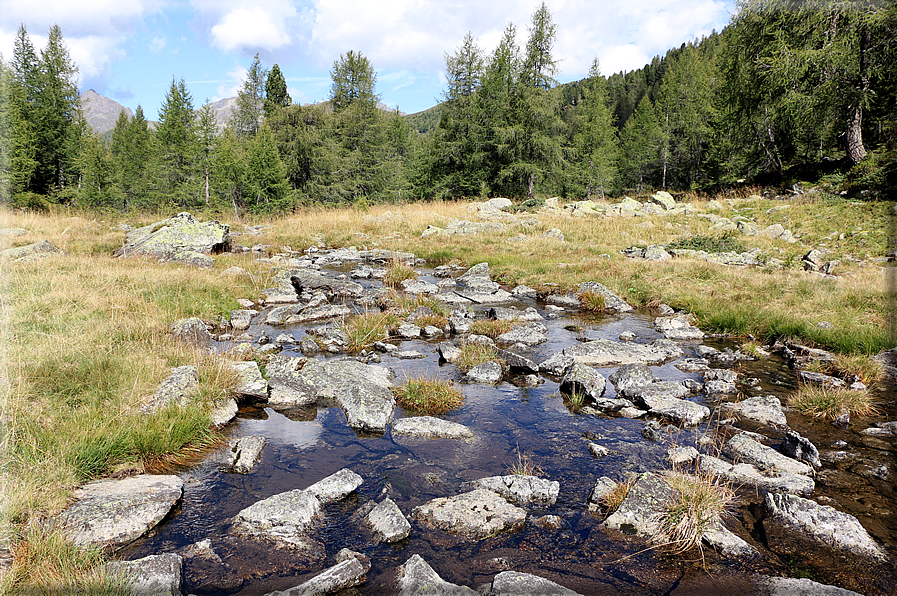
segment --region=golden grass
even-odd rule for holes
[[[367,348],[377,342],[388,338],[390,329],[394,327],[399,323],[399,319],[396,315],[387,313],[365,313],[348,317],[341,321],[340,328],[348,336],[349,340],[347,347],[350,352],[355,353]]]
[[[823,387],[804,385],[789,398],[789,405],[796,410],[818,417],[829,419],[834,419],[844,414],[863,416],[875,415],[878,411],[870,392],[847,389],[828,389]]]
[[[531,476],[537,476],[542,474],[542,470],[535,462],[531,456],[521,451],[518,445],[515,450],[516,454],[516,460],[509,465],[506,472],[512,475]]]
[[[462,371],[466,372],[478,365],[487,362],[494,361],[503,362],[498,357],[497,352],[494,346],[488,345],[465,343],[460,348],[460,355],[456,358],[455,363]]]
[[[720,517],[730,512],[736,502],[736,494],[730,483],[708,473],[685,473],[678,471],[668,471],[661,476],[674,494],[665,504],[658,520],[658,528],[651,540],[654,544],[675,554],[682,553],[700,545],[704,533],[720,522]]]
[[[399,405],[404,408],[416,412],[437,415],[460,408],[464,402],[464,397],[461,391],[457,389],[451,381],[423,377],[406,379],[401,385],[393,388],[393,392]]]
[[[616,511],[622,504],[635,482],[633,477],[623,481],[617,482],[613,489],[601,496],[600,503],[609,513]]]
[[[494,339],[501,335],[510,331],[516,324],[514,321],[509,320],[487,319],[477,319],[470,322],[469,326],[471,334],[483,335]]]
[[[605,297],[601,294],[588,291],[579,294],[579,298],[581,303],[581,308],[587,311],[598,313],[604,312],[606,305]]]

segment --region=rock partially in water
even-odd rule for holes
[[[465,374],[464,379],[470,382],[490,385],[498,383],[503,377],[504,372],[500,364],[494,361],[490,361],[477,365],[472,368]]]
[[[357,283],[344,279],[337,279],[306,269],[280,271],[273,279],[279,290],[284,291],[291,289],[298,296],[305,292],[312,292],[319,290],[325,293],[328,299],[339,298],[354,298],[363,295],[363,287]]]
[[[393,436],[406,436],[419,438],[434,439],[444,438],[449,439],[466,439],[473,438],[473,434],[466,426],[437,418],[428,416],[421,416],[417,417],[401,418],[392,422],[391,429]]]
[[[806,475],[812,474],[812,468],[806,464],[797,461],[780,453],[772,448],[762,444],[743,433],[734,436],[723,445],[722,453],[735,461],[752,464],[761,470],[773,472]]]
[[[478,592],[470,588],[450,583],[442,579],[418,554],[414,554],[405,563],[396,570],[396,596],[478,596]]]
[[[301,370],[306,361],[304,358],[299,358],[278,354],[271,357],[266,364],[266,370],[270,392],[267,403],[273,407],[288,407],[313,404],[317,399],[317,388],[304,377]]]
[[[856,592],[834,586],[818,583],[806,578],[762,577],[758,577],[756,584],[759,589],[758,594],[762,596],[864,596]]]
[[[588,497],[588,505],[589,511],[598,511],[602,509],[603,505],[603,497],[613,491],[616,487],[617,483],[611,479],[603,475],[602,477],[598,478],[595,484],[591,490]]]
[[[679,423],[689,426],[695,426],[710,418],[711,411],[706,407],[691,401],[670,397],[650,395],[641,395],[641,400],[650,413],[675,423]]]
[[[365,522],[371,529],[375,539],[379,542],[385,542],[390,543],[399,541],[409,537],[411,526],[396,504],[391,499],[387,498],[377,505],[365,518]]]
[[[506,344],[522,344],[528,346],[533,346],[546,342],[547,338],[545,334],[547,329],[544,324],[535,321],[516,326],[506,333],[499,335],[496,339],[497,343]]]
[[[796,460],[803,461],[817,469],[821,468],[821,463],[818,450],[812,442],[793,431],[788,431],[784,437],[780,448],[783,454]]]
[[[237,415],[239,408],[237,402],[232,398],[228,398],[222,403],[214,408],[210,413],[210,422],[213,427],[222,426],[233,420]]]
[[[322,306],[307,308],[289,316],[284,323],[288,325],[299,325],[308,322],[338,317],[344,317],[350,314],[351,310],[346,306],[339,304],[332,305],[328,304]]]
[[[535,373],[539,372],[539,365],[533,361],[526,357],[506,349],[496,348],[496,353],[498,358],[505,361],[509,368],[521,371]]]
[[[467,482],[462,485],[462,489],[469,490],[480,488],[491,490],[511,502],[521,506],[534,502],[554,504],[559,493],[560,484],[556,481],[551,481],[528,475],[513,474],[505,476],[494,476]]]
[[[764,503],[767,514],[762,523],[770,548],[778,553],[789,554],[800,552],[804,548],[823,548],[847,554],[883,561],[888,560],[888,555],[866,531],[855,517],[811,500],[792,495],[770,493],[766,495]]]
[[[236,362],[231,364],[232,368],[236,371],[238,378],[238,383],[235,388],[235,392],[241,395],[262,400],[268,400],[268,382],[263,378],[257,362],[253,361],[247,361],[243,362]]]
[[[140,559],[128,561],[113,561],[106,564],[106,569],[111,575],[121,578],[130,585],[130,594],[142,596],[182,596],[181,587],[183,560],[180,555],[169,553],[164,554],[152,555]]]
[[[564,375],[569,368],[576,362],[573,357],[565,355],[561,353],[558,353],[541,362],[538,366],[540,371],[559,377]]]
[[[652,409],[652,404],[659,400],[678,399],[688,396],[691,392],[687,386],[680,382],[676,381],[656,381],[646,384],[627,388],[621,393],[638,405],[642,405],[648,409]]]
[[[434,499],[414,509],[411,515],[420,522],[451,534],[455,534],[473,540],[483,539],[501,532],[518,530],[524,527],[527,514],[525,510],[509,503],[497,493],[486,489],[478,489],[457,496]]]
[[[578,593],[544,578],[526,573],[511,571],[505,571],[496,575],[492,582],[491,586],[485,594],[492,596],[519,596],[523,595],[556,596],[580,596]]]
[[[700,455],[698,459],[698,469],[739,485],[749,486],[762,490],[802,495],[811,494],[815,488],[815,484],[812,478],[803,475],[784,473],[785,474],[764,473],[755,466],[746,463],[732,464],[711,456]]]
[[[574,363],[565,373],[559,387],[560,391],[569,394],[575,394],[585,396],[592,400],[597,400],[603,396],[606,388],[606,381],[604,377],[593,368],[579,363]]]
[[[356,430],[374,433],[384,433],[395,408],[395,399],[391,389],[392,370],[382,367],[363,364],[355,360],[318,360],[310,362],[303,368],[302,375],[306,381],[316,388],[318,397],[335,401],[345,412],[350,427]]]
[[[74,495],[77,500],[73,505],[59,515],[58,520],[66,533],[76,545],[93,546],[117,549],[137,539],[165,518],[182,496],[184,481],[176,475],[140,475],[129,478],[91,482],[75,490]]]
[[[320,545],[307,537],[306,533],[320,516],[324,505],[343,498],[358,488],[363,482],[362,477],[348,469],[343,469],[303,490],[294,490],[281,493],[255,503],[239,512],[234,519],[233,532],[238,535],[281,543],[300,550],[316,550]]]
[[[264,436],[258,435],[248,435],[232,441],[228,453],[228,467],[238,474],[247,474],[261,458],[261,454],[266,444],[266,440]]]
[[[656,365],[672,359],[681,357],[684,352],[671,340],[656,340],[648,345],[638,344],[630,342],[619,342],[603,339],[598,339],[565,348],[562,353],[566,356],[572,357],[575,361],[600,368],[636,363],[642,363],[648,365]]]
[[[704,333],[698,328],[691,324],[691,320],[689,315],[679,315],[671,317],[659,317],[655,318],[654,323],[655,328],[662,332],[666,338],[676,340],[688,340],[703,339]]]
[[[648,473],[640,475],[617,510],[603,522],[606,527],[620,531],[626,534],[649,538],[657,533],[659,527],[658,515],[674,494],[671,488],[659,475]]]
[[[644,386],[653,383],[654,379],[653,374],[646,364],[638,363],[633,363],[624,365],[611,374],[609,379],[614,385],[618,394],[625,395],[628,389]]]
[[[324,596],[328,594],[338,593],[353,587],[361,585],[366,582],[366,574],[370,569],[371,565],[370,560],[367,556],[343,548],[337,556],[339,563],[323,571],[309,580],[288,590],[272,592],[266,596]]]
[[[781,427],[787,427],[787,421],[780,400],[773,395],[753,397],[736,403],[724,403],[720,405],[720,411],[726,415],[732,415],[764,425],[769,425]]]
[[[619,296],[614,293],[601,283],[593,282],[583,282],[578,287],[579,294],[588,293],[598,294],[604,297],[605,305],[605,309],[619,313],[626,313],[633,312],[635,309]]]

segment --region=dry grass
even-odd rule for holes
[[[433,378],[409,378],[401,385],[392,389],[398,404],[405,409],[415,412],[437,415],[460,408],[464,402],[464,396],[454,385],[451,381],[446,381]]]
[[[530,455],[522,452],[518,445],[515,450],[516,454],[516,460],[507,468],[507,472],[512,475],[531,476],[537,476],[542,473],[542,471]]]
[[[605,297],[601,294],[593,292],[584,292],[579,294],[582,309],[590,312],[599,313],[604,312],[606,307]]]
[[[406,280],[417,279],[418,273],[414,267],[403,262],[395,261],[388,266],[386,274],[383,282],[392,287],[396,287],[400,286],[402,282]]]
[[[622,504],[635,482],[633,477],[623,481],[617,482],[614,488],[600,498],[600,503],[609,513],[617,510]]]
[[[388,338],[390,329],[394,328],[400,323],[400,318],[396,315],[388,313],[366,313],[347,317],[340,322],[340,329],[348,335],[349,341],[347,347],[350,352],[355,353],[367,348],[378,341],[382,341]]]
[[[805,369],[847,379],[856,377],[868,387],[872,387],[876,383],[881,380],[884,370],[882,365],[877,361],[862,355],[852,355],[836,354],[834,361],[812,360],[805,365]]]
[[[696,546],[700,549],[700,542],[705,532],[720,522],[720,517],[727,514],[734,506],[736,499],[735,491],[729,483],[707,473],[690,474],[677,471],[670,471],[663,474],[663,479],[672,490],[674,495],[664,505],[664,509],[657,520],[658,528],[651,540],[656,546],[669,550],[675,554],[680,554]]]
[[[827,389],[823,387],[803,385],[789,400],[789,405],[793,408],[806,414],[828,419],[834,419],[844,414],[860,416],[868,416],[876,414],[878,410],[873,402],[871,394],[866,391],[859,391],[848,389]]]
[[[461,353],[454,363],[464,372],[466,372],[478,365],[486,362],[495,361],[502,362],[498,357],[495,347],[488,345],[465,343],[460,348]]]
[[[469,326],[471,334],[482,335],[487,336],[493,339],[510,331],[516,324],[514,321],[508,320],[486,319],[478,319],[470,322]]]

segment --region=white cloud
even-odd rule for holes
[[[227,51],[245,48],[255,48],[273,50],[289,44],[291,39],[284,29],[284,23],[261,7],[237,8],[230,12],[217,24],[211,28],[211,37],[213,45]]]
[[[153,37],[150,41],[148,48],[151,53],[160,53],[166,47],[168,39],[163,36],[156,36],[158,37]]]

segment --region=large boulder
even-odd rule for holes
[[[337,403],[346,414],[349,426],[356,430],[374,433],[383,433],[386,429],[396,405],[395,398],[391,390],[392,384],[391,379],[392,373],[388,368],[364,364],[354,360],[320,360],[307,363],[302,372],[303,378],[317,390],[318,398],[329,399]]]
[[[268,404],[275,408],[282,407],[289,407],[313,404],[317,399],[317,388],[302,375],[301,369],[305,363],[305,359],[280,354],[271,357],[266,365],[266,372],[270,389],[268,400]]]
[[[184,481],[176,475],[140,475],[129,478],[91,482],[75,490],[76,503],[60,514],[58,519],[66,534],[76,545],[105,547],[112,549],[123,547],[143,535],[166,517],[182,496]]]
[[[755,422],[762,425],[769,425],[783,427],[787,427],[787,421],[780,400],[773,395],[752,397],[736,403],[724,403],[720,405],[720,411],[727,415],[732,415]]]
[[[132,230],[128,233],[127,244],[116,250],[114,256],[121,258],[137,255],[151,256],[163,262],[168,261],[182,262],[188,264],[197,264],[197,255],[217,254],[227,250],[229,242],[229,226],[215,221],[200,223],[189,213],[184,212],[175,216],[148,226]],[[203,266],[207,265],[205,260],[199,259]]]
[[[67,254],[46,240],[38,241],[40,242],[25,246],[5,249],[0,252],[0,260],[7,260],[17,262],[26,262],[56,256]]]
[[[477,489],[457,496],[434,499],[413,509],[411,516],[424,524],[454,534],[475,540],[483,539],[504,531],[515,531],[524,527],[527,515],[525,510],[509,503],[495,492],[485,489]]]
[[[735,461],[752,464],[761,470],[765,470],[795,474],[808,475],[812,474],[812,468],[808,465],[786,456],[771,448],[756,441],[745,434],[739,434],[734,436],[725,443],[722,449],[722,453]]]
[[[603,396],[606,388],[606,381],[604,377],[593,368],[583,364],[578,363],[574,363],[566,372],[560,384],[559,390],[569,394],[577,394],[585,396],[593,400],[597,400]]]
[[[120,579],[129,584],[132,594],[140,596],[181,596],[183,558],[179,555],[171,553],[165,554],[151,555],[137,560],[125,561],[113,561],[106,564],[105,568],[109,574]]]
[[[814,549],[823,548],[847,554],[884,561],[888,559],[888,555],[872,538],[855,517],[832,508],[795,495],[768,493],[765,498],[764,503],[767,514],[763,521],[763,526],[770,548],[778,553],[791,554],[806,548]]]
[[[521,506],[534,502],[554,504],[559,493],[560,484],[556,481],[551,481],[528,475],[513,474],[506,476],[496,476],[484,478],[464,483],[463,488],[469,490],[484,488],[497,493],[509,501]]]
[[[638,344],[631,342],[619,342],[603,339],[597,339],[565,348],[562,353],[578,362],[600,368],[636,363],[642,363],[648,365],[656,365],[672,359],[681,357],[684,352],[671,340],[656,340],[648,345]]]

